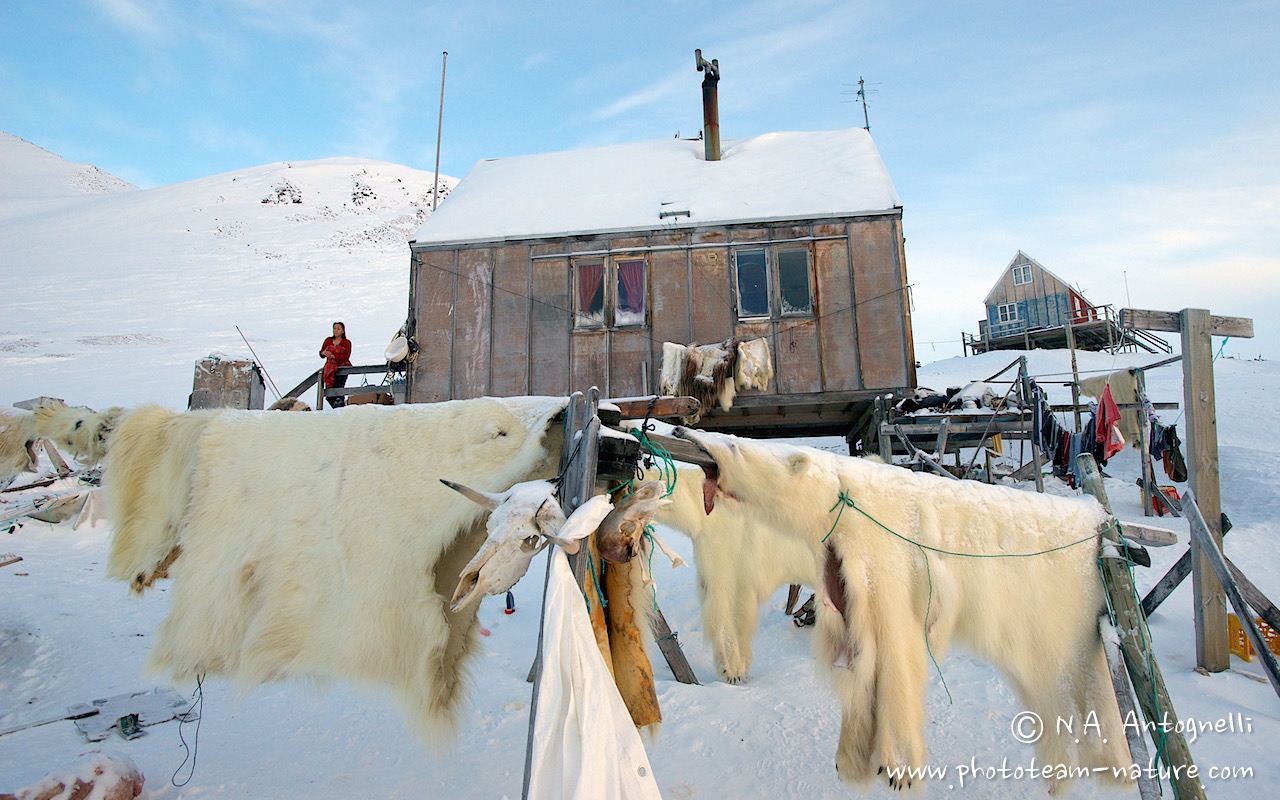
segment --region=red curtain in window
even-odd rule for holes
[[[617,271],[619,284],[623,291],[619,296],[618,305],[618,310],[628,312],[644,312],[644,287],[645,276],[644,272],[645,262],[640,260],[617,262]]]
[[[597,297],[601,292],[604,274],[604,267],[602,263],[579,264],[576,269],[578,286],[579,313],[585,316],[589,316],[593,313],[599,313],[602,309],[602,297]]]

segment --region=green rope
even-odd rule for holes
[[[653,554],[656,547],[654,540],[654,529],[653,525],[649,524],[644,527],[643,535],[648,541],[648,571],[650,576],[653,576],[652,566]],[[657,601],[656,581],[653,586],[653,608],[656,613],[659,610]]]
[[[638,439],[642,447],[646,449],[658,459],[657,466],[659,477],[667,487],[663,497],[667,497],[673,494],[677,483],[678,474],[674,458],[666,449],[650,440],[643,429],[632,428],[628,431]]]
[[[593,559],[589,549],[586,554],[587,556],[587,569],[591,576],[596,593],[600,601],[600,605],[602,609],[607,608],[608,603],[603,594],[594,565]],[[589,614],[591,602],[589,597],[584,590],[584,598]]]
[[[928,654],[948,696],[949,702],[953,701],[941,669],[932,651],[928,634],[928,620],[931,609],[933,587],[928,552],[967,558],[1022,558],[1038,556],[1062,550],[1087,542],[1096,540],[1100,534],[1095,534],[1064,545],[1039,551],[1026,553],[978,554],[950,551],[926,545],[896,532],[859,507],[845,490],[841,488],[837,501],[828,512],[839,510],[831,528],[821,541],[825,542],[835,531],[846,507],[857,511],[881,529],[895,537],[916,547],[920,550],[924,559],[929,594],[928,594],[924,627],[924,638]]]

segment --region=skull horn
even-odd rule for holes
[[[506,498],[506,494],[497,494],[480,491],[446,479],[441,478],[440,482],[450,488],[490,511],[495,510]]]

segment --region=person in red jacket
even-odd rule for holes
[[[337,374],[338,367],[351,366],[350,356],[352,351],[352,343],[346,338],[344,322],[333,322],[333,336],[324,340],[319,352],[319,356],[326,359],[321,378],[324,388],[345,387],[347,376]],[[340,396],[327,398],[332,409],[346,405],[345,397]]]

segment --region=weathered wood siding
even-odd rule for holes
[[[768,392],[751,391],[745,396],[819,396],[825,393],[863,393],[914,386],[914,356],[900,220],[892,215],[767,226],[745,225],[611,237],[584,237],[425,250],[414,254],[411,301],[420,353],[410,372],[410,402],[427,402],[484,395],[563,394],[596,384],[608,396],[640,395],[658,388],[663,342],[710,343],[731,337],[768,339],[774,358],[775,382]],[[648,265],[647,326],[589,330],[573,328],[572,262],[575,255],[609,254],[645,257]],[[738,321],[732,252],[740,245],[807,247],[814,314]]]
[[[536,259],[531,260],[531,292],[534,299],[531,306],[529,341],[531,369],[530,392],[536,395],[565,395],[570,393],[569,362],[572,300],[570,292],[568,259]],[[541,251],[560,250],[549,245],[539,245],[532,248],[532,255],[537,256]]]
[[[531,303],[529,246],[509,246],[497,250],[495,255],[493,296],[491,378],[488,393],[497,396],[517,396],[530,394],[529,366],[530,356],[530,309]]]
[[[419,254],[415,259],[414,291],[411,299],[419,351],[408,377],[412,390],[411,400],[415,402],[439,402],[452,398],[453,304],[456,275],[457,253],[453,251],[436,251]]]
[[[911,372],[913,353],[909,353],[909,319],[906,315],[905,274],[900,259],[900,241],[896,220],[866,220],[852,226],[850,235],[854,297],[855,317],[863,386],[868,388],[903,386],[908,385]]]
[[[455,285],[452,354],[452,398],[470,398],[489,394],[489,381],[492,362],[491,335],[493,329],[491,311],[493,268],[493,250],[488,248],[462,250],[458,253],[457,280]]]
[[[853,283],[847,239],[818,241],[814,245],[814,255],[816,282],[816,293],[822,313],[819,326],[819,338],[822,356],[822,381],[824,389],[831,391],[853,390],[863,388],[859,355],[859,343],[853,303]],[[822,226],[825,234],[848,233],[847,226]]]

